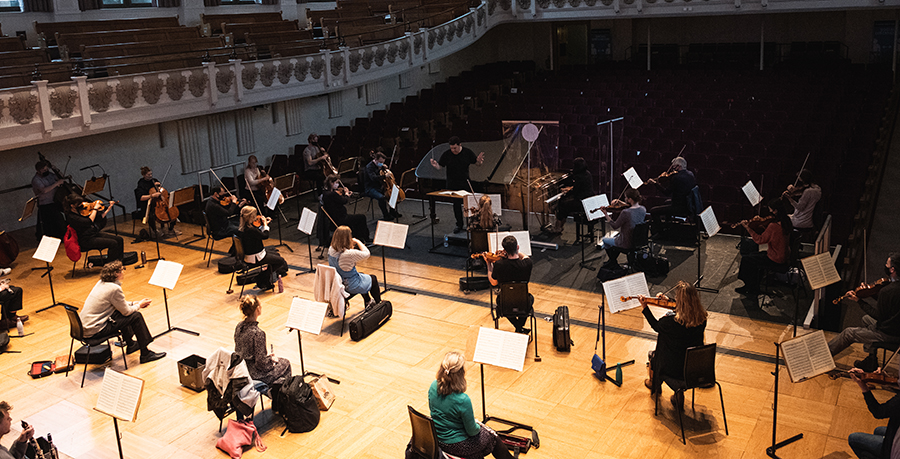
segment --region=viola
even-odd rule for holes
[[[52,171],[58,180],[65,180],[61,185],[57,187],[54,193],[54,202],[64,206],[68,196],[72,194],[82,195],[82,187],[74,183],[71,176],[67,176],[63,173],[45,157],[42,153],[38,152],[39,159],[47,162],[51,171]]]
[[[97,200],[93,202],[83,202],[79,211],[81,215],[86,217],[90,215],[92,211],[102,212],[106,210],[107,206],[103,204],[101,200]],[[109,204],[110,206],[116,203],[116,201],[111,201]]]
[[[256,215],[258,216],[251,222],[252,226],[257,227],[255,228],[260,228],[268,223],[268,219],[267,218],[260,215]]]
[[[221,206],[225,207],[230,206],[230,205],[232,202],[231,196],[228,196],[221,198],[220,202],[219,200]]]
[[[507,257],[507,252],[502,249],[494,253],[489,252],[477,253],[471,255],[471,258],[476,258],[481,257],[488,263],[495,263],[500,260]]]
[[[328,167],[327,170],[324,168],[322,168],[323,172],[326,176],[332,174],[338,174],[338,170],[334,167],[331,161],[330,156],[328,153],[334,141],[334,138],[332,138],[327,149],[319,147],[319,153],[317,157],[325,156],[325,162]]]
[[[786,190],[782,194],[782,196],[792,198],[790,199],[796,200],[800,199],[805,190],[809,188],[809,185],[805,184],[799,186],[788,186]]]
[[[862,373],[855,373],[857,378],[863,382],[870,385],[877,385],[895,392],[898,392],[898,378],[887,375],[881,372],[864,372]],[[851,373],[848,371],[833,371],[829,373],[829,377],[833,380],[839,377],[850,377]]]
[[[882,288],[892,281],[888,278],[882,278],[871,284],[863,283],[858,287],[852,291],[858,298],[866,298],[874,296],[878,294]],[[837,304],[850,296],[850,291],[840,297],[833,300],[833,304]]]
[[[764,232],[767,226],[775,221],[775,216],[771,215],[764,217],[758,215],[748,220],[742,220],[741,222],[735,223],[730,225],[731,228],[736,228],[746,223],[747,223],[750,229],[757,233],[761,233]]]
[[[666,297],[655,297],[633,296],[621,296],[620,299],[623,303],[633,299],[638,299],[642,305],[649,305],[675,310],[677,304],[675,300],[672,300]]]
[[[649,179],[642,184],[642,186],[653,183],[657,183],[661,184],[664,182],[669,180],[671,176],[677,172],[668,170],[653,179]]]

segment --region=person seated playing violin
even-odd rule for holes
[[[815,207],[821,198],[822,194],[821,188],[813,182],[813,175],[808,169],[803,169],[798,173],[796,186],[792,185],[788,186],[787,190],[783,192],[782,196],[793,208],[793,212],[791,215],[791,221],[795,230],[806,232],[814,231],[815,227],[813,214]]]
[[[327,177],[325,181],[325,192],[322,197],[322,209],[328,215],[324,218],[336,227],[343,225],[347,226],[351,229],[353,237],[367,243],[371,241],[366,216],[362,214],[349,214],[346,209],[346,204],[349,203],[350,190],[343,186],[338,175],[332,174]]]
[[[861,301],[855,291],[848,291],[846,296],[860,305],[866,314],[862,317],[863,327],[847,327],[838,335],[828,342],[832,356],[836,356],[854,343],[862,343],[864,351],[869,355],[864,359],[854,362],[855,366],[866,371],[872,371],[877,365],[877,359],[872,344],[876,342],[900,342],[900,284],[897,270],[900,266],[900,253],[893,253],[887,258],[884,269],[890,281],[878,293],[874,308],[868,303]]]
[[[679,281],[675,288],[674,310],[657,319],[647,305],[655,304],[657,299],[669,300],[665,302],[671,305],[671,300],[661,293],[655,298],[639,297],[643,307],[642,313],[653,330],[658,333],[656,349],[650,355],[649,367],[652,377],[644,382],[654,395],[660,389],[663,381],[673,390],[685,387],[684,378],[684,365],[687,348],[703,345],[708,314],[701,303],[699,294],[693,285],[684,281]],[[684,399],[683,392],[673,396],[669,399],[677,410],[682,408]]]
[[[76,232],[79,246],[82,252],[92,249],[108,249],[106,262],[121,261],[124,253],[124,240],[120,236],[101,231],[106,224],[106,216],[112,208],[112,203],[104,208],[103,204],[98,201],[89,204],[82,196],[72,194],[67,199],[67,206],[66,219],[67,223]]]
[[[877,458],[882,459],[888,459],[892,457],[891,452],[900,423],[900,394],[896,394],[885,403],[878,402],[864,378],[868,376],[861,368],[853,368],[849,372],[851,378],[860,388],[869,411],[877,419],[889,418],[887,426],[880,426],[875,429],[873,434],[862,432],[856,432],[849,435],[848,440],[849,445],[858,458],[863,459]],[[879,367],[873,376],[884,376]]]
[[[571,172],[567,178],[563,181],[563,186],[560,190],[565,193],[558,203],[555,222],[548,231],[553,234],[561,234],[567,219],[570,215],[583,213],[583,206],[581,201],[593,194],[593,179],[591,174],[587,169],[586,161],[583,158],[579,157],[573,160],[573,167]]]
[[[164,222],[159,222],[153,210],[156,200],[160,198],[162,190],[159,180],[154,178],[152,169],[146,166],[140,168],[142,178],[138,181],[135,193],[138,197],[137,207],[139,212],[142,214],[148,215],[147,220],[151,235],[155,238],[157,234],[157,223],[162,223],[160,226],[159,235],[163,237],[181,234],[175,228],[176,221],[174,219],[168,222],[168,226]],[[147,212],[148,204],[150,207],[149,215]]]
[[[255,155],[248,156],[248,162],[244,170],[244,176],[246,183],[245,187],[252,195],[251,202],[260,209],[264,216],[269,216],[269,208],[265,206],[267,202],[265,188],[266,184],[274,180],[263,170],[258,167],[258,160]]]
[[[500,259],[494,262],[488,262],[487,267],[488,279],[492,286],[497,286],[502,283],[518,281],[523,282],[529,282],[533,267],[533,262],[530,257],[520,252],[518,242],[514,236],[508,235],[501,242],[502,251]],[[523,327],[528,319],[526,314],[530,314],[533,308],[534,298],[529,292],[529,298],[528,305],[519,317],[506,317],[515,328],[515,333],[530,334],[531,330]],[[498,296],[498,307],[502,300]]]
[[[743,286],[735,288],[736,292],[746,296],[757,296],[760,292],[759,287],[763,269],[776,270],[785,270],[789,261],[790,249],[790,236],[792,232],[792,227],[786,205],[781,198],[769,202],[767,207],[773,218],[762,233],[758,233],[746,220],[741,222],[755,244],[767,244],[768,248],[766,251],[751,253],[742,255],[739,268],[738,278],[744,282]]]
[[[673,158],[669,171],[657,178],[648,180],[648,183],[654,184],[660,191],[671,198],[665,204],[651,208],[649,211],[655,227],[662,221],[662,217],[679,216],[685,217],[689,215],[689,199],[691,191],[697,184],[694,174],[687,169],[687,161],[681,156]]]
[[[376,152],[373,159],[364,167],[364,195],[377,200],[385,221],[392,221],[403,216],[395,208],[391,209],[388,205],[389,197],[391,190],[385,189],[385,175],[393,176],[391,171],[385,165],[386,155],[382,152]]]
[[[646,217],[646,209],[641,205],[642,197],[637,189],[629,188],[624,192],[625,202],[615,199],[610,205],[628,205],[614,221],[611,217],[606,206],[600,208],[612,228],[619,231],[615,237],[603,237],[602,242],[602,248],[606,250],[609,259],[602,267],[609,269],[615,269],[619,268],[617,260],[620,253],[633,247],[632,236],[634,227],[644,221]]]
[[[269,271],[263,271],[257,279],[257,288],[264,290],[273,288],[275,279],[286,275],[288,271],[288,266],[284,259],[275,251],[266,251],[263,241],[269,238],[269,225],[271,218],[260,216],[255,207],[248,205],[241,209],[240,215],[241,219],[238,234],[241,240],[244,251],[244,261],[252,266],[265,265]]]
[[[308,146],[302,151],[304,169],[301,176],[306,180],[314,181],[316,188],[317,197],[323,193],[323,185],[325,177],[330,173],[323,173],[323,166],[329,157],[325,149],[318,145],[318,137],[315,133],[311,133],[308,137]]]
[[[238,200],[226,190],[219,186],[215,186],[211,188],[212,195],[208,200],[205,207],[206,215],[209,223],[211,235],[216,239],[222,239],[236,235],[239,230],[239,224],[231,218],[238,215],[240,208],[247,204],[247,199]]]
[[[492,200],[489,195],[483,194],[479,199],[478,208],[472,208],[472,214],[469,218],[469,223],[468,228],[470,232],[475,231],[493,232],[497,231],[502,222],[499,215],[494,214],[492,207]]]

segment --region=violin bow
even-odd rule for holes
[[[811,152],[808,152],[802,166],[801,167],[800,171],[801,171],[806,168],[805,167],[810,156]],[[793,185],[793,187],[796,187],[799,180],[799,171]]]
[[[224,184],[216,173],[211,167],[209,170],[215,177],[220,184],[223,189],[225,189],[229,196],[234,197],[234,196],[230,191]]]
[[[396,155],[397,157],[398,146],[399,145],[395,144],[392,153],[391,158],[389,164],[389,169],[394,166]]]
[[[325,207],[321,207],[321,209],[329,219],[335,226],[336,228],[340,225],[338,225],[336,223],[330,215],[324,208]]]

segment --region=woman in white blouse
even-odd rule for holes
[[[381,302],[381,296],[379,284],[375,275],[368,275],[357,272],[356,264],[370,256],[370,252],[364,243],[352,237],[351,228],[342,225],[337,228],[334,233],[328,255],[329,265],[336,269],[342,280],[347,292],[353,294],[361,294],[367,305],[373,302]]]

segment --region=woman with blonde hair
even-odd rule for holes
[[[496,231],[500,224],[502,223],[499,216],[495,215],[492,209],[492,200],[489,195],[483,194],[479,199],[477,208],[474,217],[470,223],[469,228],[470,231],[477,230],[492,231]]]
[[[279,276],[283,277],[288,271],[288,266],[284,259],[278,255],[276,251],[267,252],[263,241],[269,238],[269,226],[270,218],[259,216],[256,208],[249,206],[245,206],[240,213],[239,237],[242,243],[244,254],[244,262],[254,266],[264,264],[268,267],[268,272],[261,273],[257,280],[258,288],[265,290],[273,288],[273,283]]]
[[[699,294],[694,286],[684,281],[679,281],[675,288],[675,310],[656,320],[649,308],[645,297],[641,297],[642,311],[651,327],[658,333],[657,346],[651,357],[650,362],[653,380],[645,380],[645,385],[654,393],[660,389],[663,381],[674,390],[684,387],[684,365],[687,348],[704,345],[704,334],[708,315],[700,301]],[[677,409],[681,409],[684,400],[683,393],[678,393],[670,399]],[[660,294],[656,297],[667,299],[664,295]]]
[[[370,252],[364,243],[353,237],[350,227],[341,225],[335,230],[328,253],[329,265],[335,269],[341,278],[347,292],[353,294],[360,294],[368,306],[373,300],[377,303],[381,302],[381,295],[379,283],[375,275],[366,275],[358,272],[355,265],[370,256]]]
[[[256,295],[246,295],[241,298],[240,309],[245,319],[237,324],[234,335],[235,347],[235,352],[245,360],[250,375],[253,380],[263,382],[268,385],[281,384],[291,376],[291,365],[287,358],[277,358],[272,350],[267,349],[265,332],[259,328],[258,320],[261,313],[261,305]]]
[[[483,457],[490,454],[499,459],[511,458],[513,457],[493,430],[475,420],[471,400],[465,392],[467,387],[465,376],[465,358],[460,351],[451,351],[446,354],[428,391],[429,407],[441,450],[452,455],[468,458]]]

